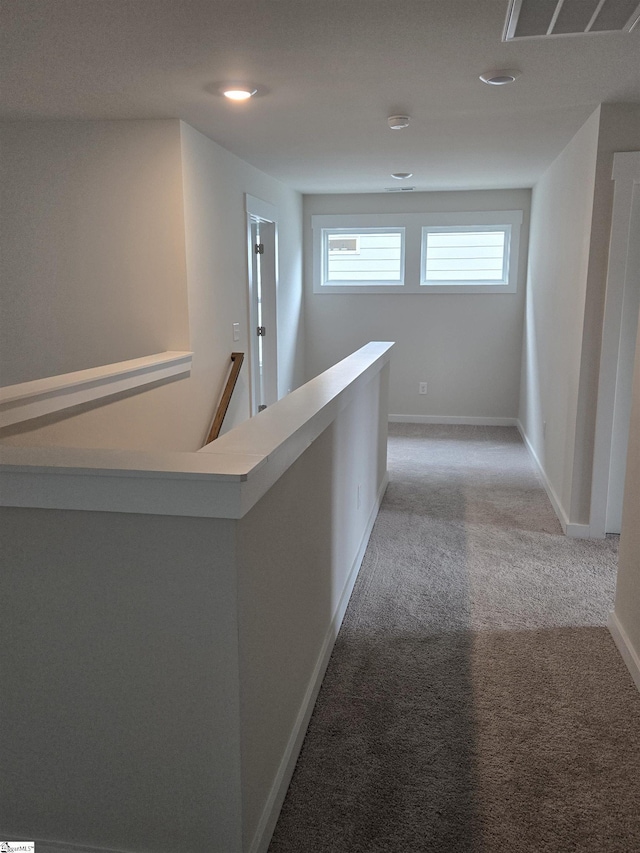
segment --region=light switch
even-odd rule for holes
[[[233,341],[239,341],[240,339],[240,324],[238,323],[233,323]]]

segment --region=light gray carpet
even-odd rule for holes
[[[390,429],[389,466],[391,478],[271,844],[269,853],[412,853],[428,851],[459,853],[565,853],[637,853],[640,849],[640,697],[604,626],[614,596],[617,536],[602,541],[565,539],[515,428],[395,425]]]

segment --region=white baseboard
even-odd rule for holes
[[[559,520],[565,535],[571,538],[593,538],[589,524],[575,523],[569,521],[568,516],[547,475],[533,447],[526,434],[523,426],[518,418],[516,425],[526,447],[533,461],[554,510]]]
[[[573,523],[567,522],[565,531],[566,535],[571,538],[593,538],[592,535],[590,525],[586,524]]]
[[[266,853],[288,788],[322,681],[362,562],[373,526],[389,481],[388,473],[386,473],[378,493],[376,501],[366,525],[358,552],[353,562],[336,611],[326,633],[317,661],[310,679],[290,737],[248,853]]]
[[[477,417],[455,416],[438,416],[416,415],[389,414],[388,419],[390,423],[442,424],[456,424],[490,426],[517,426],[518,422],[517,418],[505,417]]]
[[[629,638],[613,610],[609,616],[607,625],[614,641],[626,665],[637,688],[640,692],[640,655],[634,648]]]
[[[553,508],[561,524],[563,532],[569,536],[568,530],[570,526],[567,515],[558,496],[553,488],[539,459],[528,437],[520,420],[518,418],[517,423],[517,428],[530,455],[539,476],[546,491]]]

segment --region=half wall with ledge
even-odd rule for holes
[[[188,849],[192,853],[265,853],[386,485],[387,394],[391,343],[373,342],[196,453],[153,453],[65,448],[3,447],[1,474],[5,649],[3,757],[3,837],[36,839],[38,850],[169,851]]]

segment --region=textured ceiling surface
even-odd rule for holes
[[[3,86],[2,119],[181,118],[254,166],[304,192],[380,191],[391,184],[390,172],[413,172],[411,183],[419,190],[530,186],[600,102],[640,102],[640,26],[633,33],[601,33],[545,39],[501,42],[509,0],[205,0],[3,0],[1,54]],[[217,93],[217,86],[227,80],[259,85],[259,94],[246,104],[229,103]],[[508,87],[490,87],[477,80],[480,72],[502,68],[518,68],[523,75]],[[412,119],[408,129],[394,132],[387,127],[387,115],[406,112]]]

